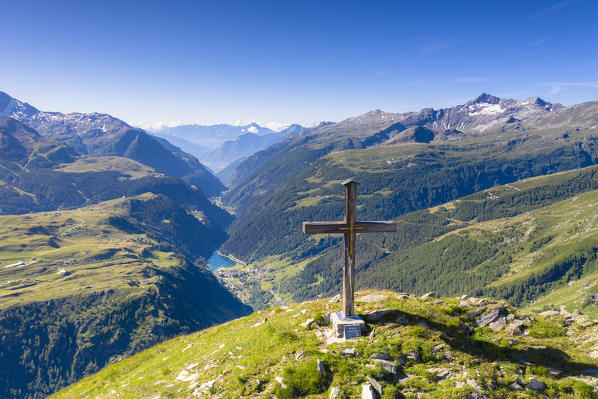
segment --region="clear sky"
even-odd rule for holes
[[[215,1],[60,1],[0,0],[0,90],[44,110],[110,113],[129,122],[145,126],[181,122],[208,123],[245,121],[313,123],[324,120],[339,120],[378,108],[391,113],[415,110],[428,106],[439,107],[463,103],[484,91],[504,97],[521,98],[536,96],[565,105],[598,99],[598,0],[432,1]]]

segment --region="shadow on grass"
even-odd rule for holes
[[[519,348],[509,345],[507,341],[494,342],[471,335],[461,327],[451,327],[431,320],[425,317],[393,309],[383,311],[387,313],[381,318],[375,321],[371,316],[377,312],[361,315],[369,325],[383,325],[398,319],[408,321],[409,326],[424,322],[429,329],[441,332],[441,338],[452,350],[459,351],[490,361],[509,361],[525,365],[541,366],[550,369],[557,369],[563,372],[563,376],[571,376],[586,375],[588,370],[594,370],[598,368],[597,364],[577,362],[573,361],[569,355],[560,349],[552,347],[525,347]]]

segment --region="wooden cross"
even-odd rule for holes
[[[396,223],[392,221],[382,221],[360,222],[356,222],[356,211],[357,183],[352,178],[341,183],[345,188],[345,202],[344,221],[340,222],[303,222],[303,232],[307,234],[319,234],[340,233],[344,234],[344,255],[343,278],[343,312],[345,317],[350,316],[354,316],[354,295],[355,273],[355,245],[356,233],[396,232]]]

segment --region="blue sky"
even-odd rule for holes
[[[566,105],[598,98],[598,0],[494,1],[238,1],[59,1],[0,0],[1,35],[0,40],[0,89],[43,110],[111,113],[129,122],[147,126],[162,123],[207,123],[249,121],[310,124],[324,120],[339,120],[378,108],[390,112],[414,111],[427,106],[440,107],[463,103],[484,91],[504,97],[521,98],[536,96]]]

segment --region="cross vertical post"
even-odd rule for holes
[[[349,227],[349,231],[344,234],[344,250],[345,254],[344,258],[343,277],[343,312],[345,316],[354,316],[354,297],[355,275],[355,247],[356,235],[354,230],[354,226],[356,218],[356,195],[358,182],[351,180],[344,183],[345,193],[345,204],[344,221]]]

